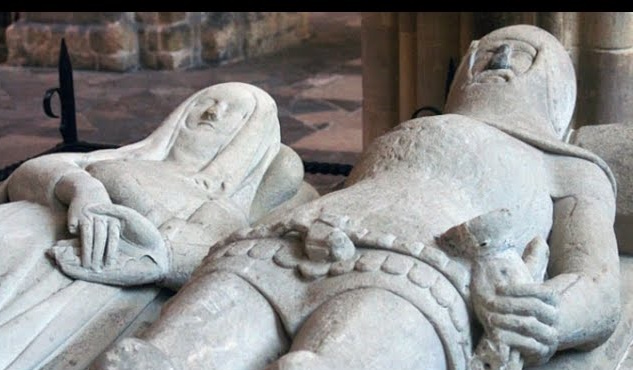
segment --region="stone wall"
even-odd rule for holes
[[[140,68],[161,69],[183,69],[209,64],[224,63],[276,51],[305,39],[308,35],[307,13],[247,12],[121,12],[117,13],[91,12],[76,13],[70,12],[51,12],[45,13],[23,12],[19,21],[7,28],[8,64],[13,65],[56,67],[60,40],[63,36],[66,40],[73,65],[77,69],[124,71]]]
[[[6,32],[6,37],[8,49],[8,64],[49,67],[56,67],[58,62],[60,39],[65,38],[73,66],[78,69],[86,69],[124,71],[134,68],[138,66],[138,40],[135,29],[134,12],[44,12],[40,13],[24,12],[18,21],[9,26]]]
[[[203,16],[200,34],[203,61],[209,63],[216,63],[228,60],[237,60],[273,52],[287,47],[308,36],[307,18],[305,14],[298,13],[232,12],[230,13],[207,13]]]
[[[7,54],[6,39],[5,34],[6,29],[12,21],[14,14],[10,12],[0,12],[0,63],[2,63],[6,60]]]
[[[136,17],[139,26],[138,30],[140,53],[140,62],[143,67],[154,69],[171,69],[188,68],[200,65],[200,51],[199,34],[201,13],[187,12],[137,12]]]

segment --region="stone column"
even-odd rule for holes
[[[391,12],[362,13],[361,30],[361,55],[362,63],[363,99],[363,146],[367,147],[372,140],[386,132],[399,121],[399,89],[398,78],[399,74],[398,49],[398,14]]]
[[[418,61],[417,54],[417,26],[416,13],[406,12],[400,12],[398,15],[398,44],[399,74],[398,78],[399,86],[398,96],[399,100],[399,121],[401,122],[410,118],[412,113],[417,107],[417,74]]]
[[[179,69],[192,67],[200,64],[200,49],[199,36],[202,13],[188,12],[136,12],[136,19],[138,23],[140,58],[142,66],[151,69]]]
[[[473,39],[478,39],[495,30],[496,29],[515,24],[534,24],[536,15],[534,12],[474,12],[473,23],[473,33],[472,35]]]
[[[126,71],[138,67],[138,40],[134,24],[133,13],[125,12],[21,12],[19,20],[8,27],[6,31],[6,38],[8,50],[8,64],[53,67],[57,66],[61,37],[65,38],[74,68],[117,71]]]
[[[620,122],[627,123],[633,123],[633,12],[589,12],[580,14],[581,43],[579,53],[579,63],[578,67],[579,87],[577,117],[579,125],[603,124]]]
[[[458,65],[461,57],[472,41],[495,29],[512,24],[525,23],[532,24],[536,23],[536,12],[481,12],[477,13],[463,12],[422,12],[418,13],[362,13],[361,37],[363,68],[363,142],[365,146],[375,138],[401,122],[410,118],[415,109],[424,106],[432,106],[441,110],[444,106],[449,74],[449,64],[452,60],[454,66]]]
[[[458,62],[460,51],[460,13],[362,13],[361,35],[363,70],[363,145],[367,146],[374,138],[381,135],[401,122],[411,118],[412,113],[421,106],[434,106],[441,110],[444,104],[449,61]]]
[[[444,12],[440,13],[430,12],[418,12],[417,17],[417,77],[417,107],[430,106],[443,110],[446,98],[448,73],[451,60],[456,68],[460,60],[460,41],[461,33],[460,12]],[[413,112],[408,112],[409,119]]]

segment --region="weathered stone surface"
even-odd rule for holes
[[[105,23],[119,20],[127,16],[126,13],[120,12],[22,12],[21,18],[26,21],[40,23],[49,23],[72,24],[85,25],[97,23]]]
[[[58,53],[61,36],[53,33],[50,25],[38,24],[27,26],[22,22],[16,22],[7,29],[6,35],[9,52],[7,63],[13,65],[22,65],[53,66],[57,64]]]
[[[142,54],[142,63],[146,68],[157,69],[177,69],[190,67],[192,63],[191,53],[184,51],[178,52],[169,52],[147,53]]]
[[[56,67],[58,63],[60,42],[63,36],[65,39],[74,67],[78,69],[88,69],[120,71],[126,71],[138,67],[138,42],[136,33],[127,21],[88,26],[38,23],[29,23],[21,20],[8,27],[7,42],[10,47],[7,63],[13,65],[33,65],[51,67]]]
[[[91,49],[96,53],[101,54],[113,54],[121,51],[126,52],[135,52],[138,47],[138,37],[134,30],[121,23],[117,22],[101,27],[94,27],[89,30],[89,41]]]
[[[156,64],[154,68],[159,69],[177,69],[190,67],[192,63],[191,53],[185,50],[180,52],[163,52],[156,54]]]
[[[65,28],[64,38],[70,54],[83,52],[84,53],[91,51],[90,46],[89,36],[90,32],[89,33],[90,28],[86,27],[73,25]]]
[[[122,12],[73,12],[73,19],[72,23],[76,23],[85,25],[107,23],[131,19],[131,14]]]
[[[140,60],[140,64],[145,68],[152,69],[159,69],[157,66],[157,54],[154,52],[150,52],[146,50],[141,49],[139,53]]]
[[[158,12],[136,12],[135,15],[135,19],[139,22],[141,23],[152,24],[158,23],[159,17]]]
[[[177,22],[184,20],[187,16],[187,12],[159,12],[158,14],[158,18],[159,22],[165,24],[169,24]]]
[[[630,349],[633,344],[633,290],[628,282],[633,281],[633,257],[629,256],[621,256],[620,270],[622,285],[621,291],[622,309],[622,316],[614,333],[607,342],[593,350],[589,351],[569,351],[561,353],[556,356],[548,363],[544,365],[535,367],[529,367],[525,370],[628,370],[632,368],[633,363]]]
[[[103,54],[97,56],[97,69],[102,70],[121,72],[129,71],[138,67],[138,54],[136,53],[124,52],[120,51],[120,52],[105,55]]]
[[[161,51],[177,51],[183,49],[192,49],[192,33],[191,26],[184,23],[179,24],[162,29],[160,34],[161,42]]]
[[[187,19],[188,13],[186,12],[135,12],[135,19],[139,22],[147,24],[161,24],[168,25],[173,23],[183,21]]]
[[[574,140],[575,144],[593,151],[607,162],[616,176],[618,185],[617,206],[617,211],[615,225],[615,230],[618,241],[618,247],[621,253],[633,254],[633,125],[621,124],[606,124],[602,125],[594,125],[581,127],[577,132]]]
[[[246,31],[246,39],[252,42],[255,42],[260,39],[270,38],[277,32],[284,31],[277,19],[278,18],[275,13],[273,13],[265,17],[260,18],[256,20],[252,20],[247,24]]]
[[[239,33],[233,24],[221,29],[212,26],[202,25],[201,28],[200,33],[202,49],[202,59],[208,63],[218,63],[226,60],[237,59],[243,57],[242,51],[239,47],[240,44]]]
[[[633,12],[584,12],[582,15],[583,26],[582,33],[584,43],[588,48],[603,49],[627,49],[633,47],[633,32],[630,31],[633,29]]]
[[[25,12],[20,16],[23,20],[31,22],[46,23],[68,23],[72,22],[73,18],[73,12]]]
[[[184,69],[188,68],[193,67],[195,63],[194,58],[190,50],[183,50],[173,53],[174,65],[173,69]]]
[[[110,62],[100,63],[101,56],[122,52],[138,53],[137,62],[150,68],[175,69],[194,67],[204,63],[219,63],[272,52],[297,42],[307,36],[305,16],[298,13],[259,13],[215,12],[121,12],[47,13],[25,12],[20,22],[24,35],[17,31],[12,34],[16,40],[9,45],[9,63],[15,65],[32,65],[55,66],[52,60],[56,59],[59,38],[65,36],[73,39],[73,48],[69,51],[78,61],[77,68],[108,68],[112,65],[115,71],[128,70],[120,63],[112,62],[116,57],[107,58]],[[51,39],[54,46],[42,43]],[[29,46],[21,45],[25,38]],[[42,33],[50,31],[52,36]]]
[[[246,24],[245,37],[246,48],[245,49],[245,56],[250,57],[265,54],[276,51],[293,44],[307,36],[303,34],[302,23],[302,16],[298,13],[262,13],[252,21]]]
[[[100,57],[92,52],[69,52],[69,54],[73,68],[80,69],[96,69],[97,64]],[[128,70],[126,69],[114,69],[121,71]],[[102,68],[104,70],[108,70],[106,69]]]
[[[159,43],[159,34],[160,36],[159,28],[155,27],[144,27],[139,33],[140,48],[142,52],[147,53],[147,52],[152,53],[160,50]]]
[[[579,92],[578,101],[578,117],[580,125],[599,124],[605,124],[617,122],[633,122],[633,85],[633,48],[614,51],[604,50],[593,50],[581,49],[579,57],[580,63],[578,77]]]

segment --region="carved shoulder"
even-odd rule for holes
[[[553,199],[558,199],[572,196],[579,198],[590,198],[598,201],[610,207],[615,207],[615,196],[610,182],[605,172],[597,165],[587,160],[574,157],[549,154],[545,154],[545,158],[548,168],[550,193]]]

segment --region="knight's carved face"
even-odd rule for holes
[[[540,137],[561,139],[565,134],[573,112],[576,94],[576,79],[571,58],[561,43],[553,36],[545,31],[534,26],[524,25],[514,25],[495,30],[478,41],[474,41],[456,72],[444,111],[448,113],[456,113],[472,117],[487,122],[492,122],[530,132]]]
[[[508,40],[484,42],[479,43],[476,51],[471,54],[470,67],[469,75],[471,83],[504,83],[529,71],[533,64],[537,51],[535,47],[524,41],[508,39]]]

